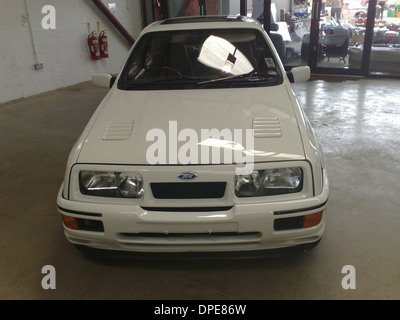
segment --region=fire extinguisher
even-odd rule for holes
[[[90,51],[92,60],[100,60],[101,58],[100,48],[99,44],[99,40],[97,36],[95,34],[95,30],[88,35],[88,44]]]
[[[100,49],[101,57],[103,58],[107,58],[109,57],[108,50],[108,38],[104,29],[99,35]]]

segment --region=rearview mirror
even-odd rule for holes
[[[92,76],[92,81],[93,85],[100,87],[111,88],[114,83],[116,77],[111,74],[107,73],[94,73]]]
[[[298,67],[293,67],[289,72],[288,70],[287,75],[291,83],[296,83],[308,81],[310,79],[311,71],[310,73],[310,68],[307,66],[300,66]]]

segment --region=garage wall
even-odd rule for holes
[[[128,43],[114,28],[90,0],[0,0],[0,104],[13,100],[27,97],[90,80],[93,72],[106,72],[117,73],[125,60],[130,47]],[[116,3],[116,16],[135,39],[142,29],[140,7],[140,1],[134,0],[118,0],[108,1],[102,0],[105,4]],[[89,21],[92,30],[97,30],[96,21],[100,21],[101,30],[107,29],[109,40],[109,50],[110,58],[92,62],[87,44],[87,25]],[[43,30],[42,25],[42,20],[45,16],[42,12],[42,7],[46,5],[53,5],[56,10],[56,30]],[[38,71],[34,70],[34,63],[42,63],[44,68]]]

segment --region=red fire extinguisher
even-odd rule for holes
[[[95,34],[95,30],[88,35],[88,44],[90,51],[92,60],[100,60],[101,58],[100,48],[99,44],[99,40],[97,36]]]
[[[108,50],[108,38],[104,29],[99,35],[100,49],[101,57],[103,58],[107,58],[109,57]]]

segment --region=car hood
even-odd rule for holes
[[[124,91],[114,88],[103,102],[90,123],[91,127],[87,129],[87,134],[80,143],[81,147],[77,162],[82,163],[101,163],[133,165],[160,164],[197,164],[228,163],[259,162],[305,159],[302,141],[288,91],[284,85],[272,87],[233,89],[215,89],[140,91]]]

